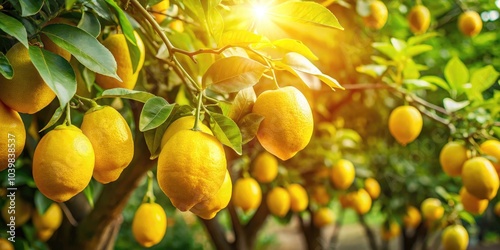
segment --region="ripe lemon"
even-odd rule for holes
[[[179,20],[173,20],[169,25],[170,28],[175,31],[179,33],[183,33],[184,31],[185,30],[183,21]]]
[[[351,193],[350,201],[350,205],[358,214],[362,215],[367,213],[371,208],[372,204],[372,200],[370,196],[366,190],[364,189],[359,189],[358,191],[354,192]]]
[[[441,201],[435,198],[427,198],[422,202],[421,207],[421,211],[424,218],[429,221],[435,221],[442,218],[444,214],[444,209],[441,203]]]
[[[88,138],[84,135],[80,129],[74,126],[59,125],[42,137],[35,150],[33,160],[33,177],[36,185],[43,194],[50,199],[57,202],[63,202],[68,200],[85,189],[92,177],[94,167],[95,159],[94,151],[91,143]]]
[[[13,250],[15,249],[13,244],[8,240],[3,238],[0,238],[0,250]]]
[[[276,90],[269,90],[265,91],[258,96],[254,105],[252,112],[263,116],[264,118],[260,125],[257,133],[257,137],[262,146],[269,152],[282,160],[286,160],[291,158],[308,144],[311,138],[313,130],[313,118],[311,109],[304,95],[294,87],[287,86]]]
[[[290,195],[287,190],[281,187],[274,187],[268,194],[266,198],[266,202],[269,209],[272,214],[277,216],[279,217],[283,217],[287,214],[290,209],[291,201]]]
[[[299,212],[304,211],[307,207],[309,203],[309,201],[308,196],[306,190],[299,184],[293,183],[288,186],[288,191],[290,195],[291,201],[291,205],[290,207],[293,212]]]
[[[480,199],[487,199],[491,200],[497,193],[499,186],[499,177],[490,161],[483,157],[475,157],[466,161],[463,168],[462,173],[462,177],[463,185],[467,190],[470,194]]]
[[[469,10],[461,14],[458,19],[458,27],[461,32],[465,35],[471,37],[473,37],[480,33],[481,30],[483,25],[480,15],[477,12]]]
[[[367,27],[375,29],[380,29],[384,26],[387,21],[388,15],[388,11],[386,6],[382,1],[376,0],[371,2],[369,6],[370,10],[370,14],[369,15],[364,17],[364,22]]]
[[[11,204],[9,199],[2,208],[1,213],[3,219],[7,224],[11,221],[11,217],[15,217],[14,219],[16,227],[20,227],[24,225],[31,217],[31,215],[33,208],[31,204],[20,197],[17,193],[15,196],[15,204]]]
[[[5,104],[18,112],[32,114],[39,111],[51,103],[54,99],[56,95],[44,81],[31,61],[27,48],[20,43],[17,43],[5,54],[10,63],[14,71],[14,75],[12,79],[8,80],[0,74],[0,100]]]
[[[0,171],[1,171],[7,168],[9,163],[14,163],[14,160],[20,155],[24,148],[26,139],[26,133],[23,122],[20,116],[16,111],[11,109],[5,105],[0,101],[0,138],[4,138],[0,142]]]
[[[158,183],[163,192],[169,197],[175,207],[182,211],[186,211],[190,209],[195,205],[216,195],[224,181],[226,170],[226,158],[222,144],[213,136],[203,132],[186,129],[178,132],[169,139],[162,149],[158,159],[157,175]]]
[[[253,162],[251,174],[258,182],[263,183],[269,183],[273,181],[276,177],[278,173],[278,161],[275,156],[266,151],[264,151],[257,156]]]
[[[318,204],[323,206],[328,204],[330,200],[330,196],[326,187],[319,185],[318,186],[314,186],[312,190],[311,199]]]
[[[422,115],[415,107],[411,106],[400,106],[393,110],[390,115],[389,120],[389,130],[392,135],[400,144],[404,146],[409,143],[415,140],[419,135],[422,129],[423,123]]]
[[[352,192],[345,194],[341,194],[339,197],[339,201],[343,209],[345,209],[351,207],[352,200],[354,192]]]
[[[162,149],[165,144],[173,135],[182,130],[191,129],[193,128],[195,121],[195,116],[185,116],[176,120],[170,124],[164,133],[162,137],[161,143],[161,147]],[[209,127],[200,122],[199,123],[199,128],[201,131],[211,135],[213,135],[213,134]]]
[[[33,217],[33,223],[37,233],[37,237],[42,241],[47,241],[60,226],[62,222],[63,216],[61,208],[56,203],[52,203],[48,209],[47,209],[43,215],[40,215],[34,208]]]
[[[446,144],[442,149],[440,153],[439,160],[442,168],[444,172],[450,176],[460,176],[462,172],[463,166],[468,159],[469,158],[467,148],[463,144],[453,141]]]
[[[494,207],[494,213],[498,216],[500,217],[500,201],[496,203]]]
[[[408,228],[417,228],[421,222],[422,217],[419,210],[416,207],[412,206],[408,206],[406,212],[405,217],[404,215],[403,221],[404,225]]]
[[[226,170],[224,181],[221,187],[215,196],[207,200],[200,202],[190,209],[190,211],[202,218],[206,220],[209,220],[215,217],[219,211],[225,208],[228,204],[231,198],[232,192],[232,183],[231,178],[228,171]]]
[[[489,201],[486,199],[479,199],[472,195],[468,193],[466,189],[462,187],[459,193],[460,195],[461,201],[463,205],[465,211],[466,211],[473,214],[478,215],[482,214],[486,209],[488,205]]]
[[[500,175],[500,141],[496,140],[487,140],[480,145],[480,149],[483,153],[493,157],[496,159],[496,162],[492,162],[492,163],[496,170],[499,175]]]
[[[82,131],[92,144],[95,155],[95,165],[93,175],[95,179],[101,183],[105,184],[116,180],[132,160],[134,153],[134,144],[131,131],[126,121],[119,112],[109,106],[100,106],[89,110],[85,113],[81,127]]]
[[[329,208],[325,207],[320,207],[313,215],[313,222],[316,227],[320,228],[328,225],[334,222],[335,218],[334,214],[333,213]]]
[[[167,227],[167,218],[164,210],[159,204],[155,203],[142,203],[137,210],[134,215],[132,223],[132,232],[137,242],[144,247],[148,248],[159,243],[163,238],[165,234]]]
[[[469,239],[468,233],[467,232],[465,228],[461,225],[450,225],[444,229],[441,239],[441,242],[444,250],[466,250],[468,245]]]
[[[140,53],[140,56],[137,68],[135,72],[133,70],[133,66],[124,34],[112,34],[102,43],[113,55],[117,63],[117,74],[122,81],[116,79],[108,76],[97,74],[95,80],[98,85],[105,89],[120,88],[132,89],[135,87],[139,73],[143,65],[145,57],[145,48],[142,40],[138,34],[135,31],[134,33]]]
[[[380,194],[381,190],[381,189],[380,185],[376,179],[372,178],[367,178],[366,180],[365,178],[364,187],[365,189],[373,200],[378,198]]]
[[[407,18],[410,26],[411,31],[415,34],[422,34],[426,32],[429,27],[431,19],[431,17],[430,12],[428,8],[422,5],[415,5],[410,11]]]
[[[258,208],[261,202],[262,196],[262,192],[260,187],[257,181],[252,178],[249,177],[245,178],[237,179],[234,189],[232,198],[234,206],[239,207],[244,211],[247,212],[254,209]]]
[[[397,222],[393,221],[388,225],[388,227],[385,225],[382,226],[381,231],[382,239],[386,240],[387,241],[392,239],[400,235],[401,234],[401,230],[400,226]]]
[[[341,159],[336,162],[336,164],[332,166],[331,170],[330,179],[332,183],[334,188],[341,190],[345,190],[351,186],[354,180],[355,176],[355,169],[353,164],[349,160]]]
[[[163,0],[152,6],[151,7],[152,13],[157,23],[161,23],[166,17],[166,12],[168,9],[170,5],[169,0]]]

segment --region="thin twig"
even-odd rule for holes
[[[71,225],[75,227],[79,224],[78,223],[65,203],[58,203],[61,208],[61,209],[65,215]]]

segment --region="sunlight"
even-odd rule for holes
[[[257,5],[253,5],[253,13],[256,18],[256,19],[260,20],[265,18],[267,14],[269,7],[267,5],[259,4],[255,4]]]

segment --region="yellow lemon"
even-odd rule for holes
[[[403,221],[404,225],[408,228],[417,228],[421,222],[422,217],[419,210],[416,207],[412,206],[408,206],[406,212],[405,217],[404,215]]]
[[[134,155],[134,144],[132,134],[130,128],[125,120],[120,113],[110,106],[100,106],[89,110],[85,113],[81,127],[82,131],[92,144],[95,155],[95,165],[93,175],[96,180],[104,184],[114,181],[119,177],[121,173],[129,164],[132,160]]]
[[[219,211],[227,207],[232,195],[232,183],[231,178],[228,171],[226,170],[224,181],[221,187],[215,196],[207,200],[200,202],[190,209],[190,211],[202,218],[206,220],[209,220],[215,217]]]
[[[466,161],[463,168],[462,173],[462,177],[463,185],[467,190],[470,194],[480,199],[487,199],[491,200],[497,193],[499,186],[499,178],[497,173],[495,169],[490,161],[483,157],[475,157]]]
[[[330,196],[326,187],[319,185],[318,186],[314,186],[312,190],[311,199],[318,204],[323,206],[328,204],[330,200]]]
[[[415,5],[410,11],[407,18],[410,26],[411,31],[415,34],[422,34],[426,32],[429,27],[431,19],[431,17],[430,12],[428,8],[422,5]]]
[[[388,15],[388,11],[386,6],[382,1],[376,0],[370,3],[369,7],[370,11],[369,15],[364,17],[364,22],[367,27],[375,29],[380,29],[384,26],[387,21]]]
[[[365,189],[373,200],[378,198],[380,194],[381,190],[381,189],[380,185],[376,179],[372,178],[367,178],[366,180],[365,178],[364,187]]]
[[[138,34],[135,31],[134,33],[140,53],[138,65],[136,71],[133,71],[133,64],[130,57],[129,51],[124,34],[112,34],[102,43],[113,55],[117,63],[117,74],[122,81],[116,79],[108,76],[97,74],[95,80],[98,85],[105,89],[118,88],[134,89],[138,78],[139,73],[144,63],[145,55],[145,48],[142,40]]]
[[[493,157],[496,159],[496,162],[492,162],[492,163],[495,168],[497,173],[500,175],[500,141],[491,139],[484,142],[480,144],[480,149],[483,153]]]
[[[166,12],[168,9],[170,5],[169,0],[163,0],[154,5],[152,7],[151,5],[151,10],[154,17],[157,22],[159,23],[163,22],[164,19],[165,21],[166,16]]]
[[[366,190],[364,189],[359,189],[358,191],[354,192],[351,193],[350,205],[358,214],[362,215],[367,213],[371,208],[372,204],[372,200],[370,196]]]
[[[264,118],[260,125],[257,133],[257,137],[262,146],[269,152],[282,160],[286,160],[292,157],[309,143],[312,135],[314,122],[311,109],[304,95],[297,88],[288,86],[275,90],[269,90],[265,91],[258,96],[252,110],[253,113],[263,116]]]
[[[466,250],[468,245],[469,239],[468,233],[467,232],[465,228],[461,225],[453,225],[446,227],[441,237],[441,242],[444,250]]]
[[[213,136],[204,132],[187,129],[178,132],[171,137],[166,143],[161,151],[158,160],[157,175],[158,183],[163,192],[169,197],[175,207],[182,211],[186,211],[190,209],[195,205],[216,195],[224,182],[226,171],[226,158],[222,144]]]
[[[444,214],[444,209],[441,203],[441,201],[435,198],[427,198],[422,202],[421,206],[421,210],[422,214],[425,219],[430,221],[434,221],[438,220],[442,218]]]
[[[15,194],[15,203],[12,203],[10,199],[6,202],[2,208],[1,213],[3,219],[8,225],[12,218],[15,222],[15,227],[21,227],[31,218],[31,214],[33,209],[32,205],[28,202],[21,198],[19,194]]]
[[[415,140],[419,135],[422,129],[423,123],[422,115],[415,107],[411,106],[400,106],[393,110],[390,115],[389,120],[389,129],[391,134],[400,144],[404,146],[409,143]]]
[[[87,137],[82,133],[80,129],[74,126],[59,125],[42,137],[35,150],[33,160],[33,177],[36,185],[41,192],[47,197],[57,202],[63,202],[68,200],[85,189],[92,177],[94,167],[95,159],[94,151],[91,143]]]
[[[163,238],[165,234],[167,227],[167,218],[165,212],[161,206],[156,203],[142,203],[137,210],[134,215],[132,223],[132,232],[137,242],[144,247],[148,248],[159,243]]]
[[[8,80],[0,74],[0,100],[12,109],[22,113],[32,114],[39,111],[51,103],[54,99],[56,95],[43,80],[29,57],[28,49],[20,43],[17,43],[5,54],[10,63],[14,71],[14,75],[12,79]]]
[[[13,244],[8,240],[3,238],[0,238],[0,250],[13,250],[15,249]]]
[[[496,203],[494,207],[494,213],[498,216],[500,217],[500,201]]]
[[[453,141],[446,144],[442,149],[440,153],[439,160],[442,168],[444,172],[450,176],[460,176],[462,172],[463,165],[469,159],[467,148],[463,144]]]
[[[351,207],[352,199],[354,192],[352,192],[345,194],[341,194],[339,197],[339,201],[343,209],[345,209]]]
[[[387,241],[392,239],[400,235],[401,234],[401,230],[400,226],[397,222],[393,221],[388,225],[388,227],[385,225],[382,226],[381,231],[382,239],[386,240]]]
[[[314,213],[312,217],[313,217],[313,222],[316,227],[320,228],[328,225],[334,222],[335,218],[334,214],[333,213],[329,208],[325,207],[321,207],[316,211]]]
[[[182,130],[191,129],[194,127],[195,120],[195,116],[185,116],[176,120],[170,124],[164,133],[162,137],[161,143],[161,147],[162,149],[165,144],[173,135]],[[199,128],[201,131],[211,135],[213,135],[213,134],[209,127],[200,122],[199,123]]]
[[[173,20],[169,25],[170,28],[175,31],[179,33],[183,33],[184,31],[185,30],[183,21],[179,20]]]
[[[57,203],[52,203],[49,207],[45,212],[44,214],[39,214],[37,210],[35,209],[34,208],[33,217],[33,223],[36,229],[39,230],[50,230],[54,231],[59,228],[62,222],[63,216],[62,210],[61,209]]]
[[[258,183],[255,179],[248,177],[244,178],[237,179],[234,189],[232,198],[234,206],[239,207],[244,211],[247,212],[254,209],[258,208],[261,202],[262,198],[262,192],[260,187]]]
[[[464,210],[468,212],[473,214],[478,215],[482,214],[486,209],[488,207],[488,203],[489,203],[488,199],[479,199],[472,195],[468,193],[466,189],[462,187],[459,193],[460,194],[460,198],[464,208]]]
[[[1,171],[9,167],[9,163],[14,164],[15,160],[20,155],[24,148],[26,139],[26,133],[23,122],[20,116],[16,111],[11,109],[5,105],[0,101],[0,138],[4,138],[0,142],[0,171]],[[10,167],[13,168],[13,165]]]
[[[290,195],[291,202],[291,206],[290,207],[293,212],[299,212],[304,211],[307,207],[309,203],[309,201],[306,190],[299,184],[293,183],[288,186],[288,191]]]
[[[331,170],[330,179],[332,183],[334,188],[341,190],[345,190],[351,186],[354,180],[355,176],[355,169],[353,164],[349,160],[341,159],[336,162],[336,164],[332,166]]]
[[[480,33],[481,29],[482,29],[483,23],[480,16],[477,12],[469,10],[461,14],[458,19],[458,27],[461,32],[465,35],[471,37],[473,37]]]
[[[288,212],[289,211],[291,202],[290,195],[287,190],[281,187],[274,187],[268,194],[266,200],[266,202],[270,212],[274,215],[278,216],[279,217],[284,217]]]
[[[252,165],[252,169],[251,174],[258,182],[263,183],[269,183],[273,181],[276,177],[278,173],[278,161],[275,156],[266,151],[264,151],[257,156],[254,161]]]

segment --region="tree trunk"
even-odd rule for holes
[[[307,224],[300,215],[296,215],[298,216],[302,231],[307,245],[307,249],[310,250],[320,250],[325,248],[323,241],[322,243],[321,233],[321,229],[314,226],[313,221],[313,214],[309,208],[308,207],[308,211],[310,215],[310,220]]]
[[[362,225],[368,238],[370,247],[372,250],[376,250],[378,249],[374,234],[373,232],[368,225],[367,225],[363,215],[358,215],[360,222]]]

